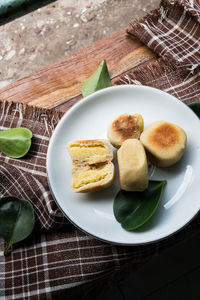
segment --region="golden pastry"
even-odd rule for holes
[[[113,153],[111,144],[106,140],[100,140],[97,139],[93,140],[86,140],[74,141],[69,143],[67,148],[72,160],[73,165],[72,174],[72,181],[71,186],[74,192],[81,192],[83,193],[96,191],[105,188],[109,186],[113,183],[114,179],[115,172],[114,165],[112,162],[113,157]]]
[[[108,162],[100,164],[90,165],[78,165],[74,165],[72,172],[72,182],[71,186],[74,192],[82,192],[82,193],[98,191],[99,190],[108,187],[113,183],[115,171],[114,170],[114,166],[112,162],[108,161]]]
[[[186,147],[187,137],[185,131],[180,127],[174,124],[164,121],[157,121],[150,124],[143,132],[140,137],[142,143],[147,151],[148,159],[154,164],[159,167],[166,167],[170,166],[174,164],[180,160],[184,152]]]
[[[106,140],[100,139],[96,139],[92,140],[83,140],[70,142],[67,147],[67,148],[74,163],[83,163],[92,164],[104,162],[109,160],[112,161],[113,157],[113,152],[111,144]]]
[[[125,141],[117,152],[118,165],[119,169],[119,176],[121,189],[128,191],[144,191],[148,186],[148,170],[146,154],[143,146],[139,140],[135,139],[129,139]]]
[[[132,138],[134,138],[139,139],[140,135],[143,130],[143,119],[141,115],[139,114],[131,114],[133,115],[126,114],[122,114],[118,116],[111,122],[111,123],[108,129],[107,135],[108,139],[110,142],[114,147],[119,148],[125,140]]]

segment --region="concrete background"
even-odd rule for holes
[[[132,20],[139,19],[158,6],[160,0],[98,0],[94,1],[84,0],[58,0],[48,5],[38,9],[7,24],[0,26],[0,88],[16,80],[24,77],[35,71],[64,57],[128,25]]]

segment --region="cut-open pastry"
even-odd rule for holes
[[[143,119],[141,115],[139,114],[131,114],[133,115],[125,114],[121,114],[114,119],[110,125],[108,129],[107,135],[108,139],[113,146],[117,148],[119,148],[125,140],[135,138],[135,139],[139,139],[140,135],[143,130]]]
[[[76,192],[91,192],[99,190],[105,188],[109,186],[113,183],[114,179],[114,167],[113,163],[109,161],[109,162],[93,165],[74,165],[72,172],[72,185],[71,183],[72,189]]]
[[[81,192],[83,193],[96,191],[105,188],[109,186],[113,183],[114,179],[115,172],[114,165],[112,162],[113,157],[113,153],[111,144],[106,140],[86,140],[74,141],[69,143],[67,148],[71,157],[73,163],[72,176],[72,181],[71,186],[74,192]]]
[[[157,121],[150,124],[143,132],[140,137],[142,143],[147,151],[148,159],[154,164],[159,167],[166,167],[170,166],[174,164],[180,160],[184,152],[186,147],[187,137],[185,131],[180,127],[174,124],[164,121]]]
[[[119,171],[119,176],[121,189],[128,191],[144,191],[148,186],[148,170],[146,154],[143,146],[139,140],[135,139],[129,139],[125,141],[117,152],[118,163]]]
[[[81,163],[94,164],[103,162],[108,161],[113,159],[113,152],[111,144],[106,140],[102,139],[95,139],[93,140],[84,140],[74,141],[69,143],[67,148],[74,163]]]

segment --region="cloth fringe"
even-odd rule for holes
[[[46,123],[47,121],[48,125],[49,125],[53,126],[53,130],[61,118],[64,114],[63,112],[55,111],[55,109],[45,109],[36,107],[21,103],[17,103],[5,101],[0,101],[0,120],[7,115],[15,116],[21,119],[25,118],[32,121],[37,121],[41,123]]]
[[[200,59],[198,50],[200,29],[200,4],[194,0],[179,0],[174,1],[170,0],[162,0],[158,9],[154,10],[142,19],[139,21],[133,21],[127,29],[127,34],[133,38],[137,38],[150,48],[156,53],[163,58],[166,64],[175,66],[177,68],[185,70],[185,72],[194,74],[199,72],[200,66]],[[173,26],[173,24],[177,24],[177,28]],[[172,34],[168,34],[172,31]]]

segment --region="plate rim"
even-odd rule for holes
[[[193,215],[191,219],[189,220],[182,226],[171,233],[170,233],[165,236],[152,240],[141,242],[118,242],[105,239],[89,232],[81,227],[77,224],[66,214],[64,210],[59,203],[55,196],[51,186],[50,179],[48,171],[49,156],[49,152],[51,147],[52,141],[55,135],[55,131],[59,129],[56,128],[60,128],[70,112],[71,115],[75,109],[76,110],[79,106],[84,105],[84,102],[88,102],[93,99],[94,95],[102,94],[106,91],[116,89],[139,89],[143,89],[152,90],[159,93],[170,96],[172,100],[188,108],[192,113],[195,118],[200,121],[198,117],[190,107],[175,96],[168,93],[162,90],[153,87],[142,85],[135,85],[129,84],[131,85],[118,85],[104,88],[95,92],[91,94],[86,97],[81,99],[66,111],[59,121],[50,138],[47,151],[46,166],[47,181],[52,196],[58,207],[66,218],[77,228],[83,232],[99,240],[113,245],[128,246],[135,246],[153,244],[169,238],[184,229],[187,225],[191,223],[193,219],[197,216],[200,211],[200,206],[197,212]],[[82,101],[84,99],[83,103]]]

